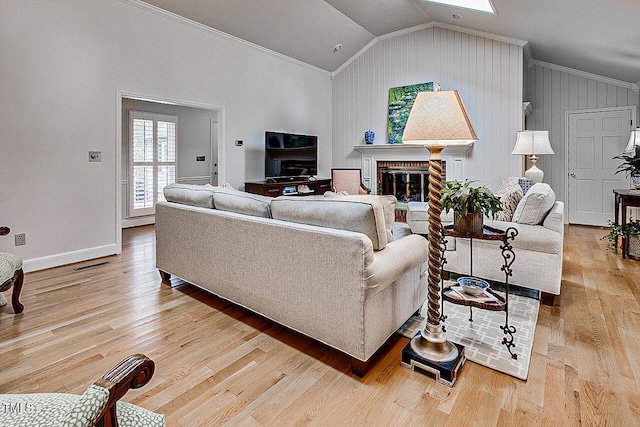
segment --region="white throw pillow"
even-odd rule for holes
[[[542,223],[555,202],[556,198],[555,193],[547,183],[536,183],[529,189],[524,197],[520,201],[513,215],[512,222],[523,224],[537,225]]]

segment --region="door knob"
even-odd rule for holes
[[[571,173],[570,176],[574,178],[576,178],[576,174],[575,173]]]

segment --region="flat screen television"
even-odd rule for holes
[[[310,177],[317,174],[317,136],[306,135],[267,131],[265,133],[265,179],[274,178]]]

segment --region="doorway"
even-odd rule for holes
[[[568,111],[566,123],[567,130],[568,170],[568,221],[572,224],[606,226],[609,220],[613,220],[614,206],[613,190],[619,188],[628,188],[628,181],[624,174],[614,174],[620,161],[612,158],[623,152],[634,124],[636,115],[635,106],[624,107],[576,111]]]
[[[176,182],[191,184],[217,184],[218,179],[224,180],[224,146],[218,142],[224,141],[224,107],[127,93],[117,92],[117,160],[116,207],[117,211],[116,238],[119,254],[121,250],[122,228],[151,224],[156,221],[152,211],[147,215],[132,215],[129,201],[133,199],[131,171],[130,122],[129,112],[134,111],[142,111],[160,115],[171,115],[179,118],[177,129],[177,159],[174,176]]]

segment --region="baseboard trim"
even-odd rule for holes
[[[90,248],[36,258],[26,259],[23,262],[23,270],[26,272],[31,272],[60,266],[88,260],[108,256],[113,255],[118,253],[118,248],[116,244],[107,245]]]
[[[136,227],[146,225],[155,224],[155,216],[154,215],[150,216],[147,216],[135,218],[125,219],[121,221],[121,225],[123,229],[126,228]]]

